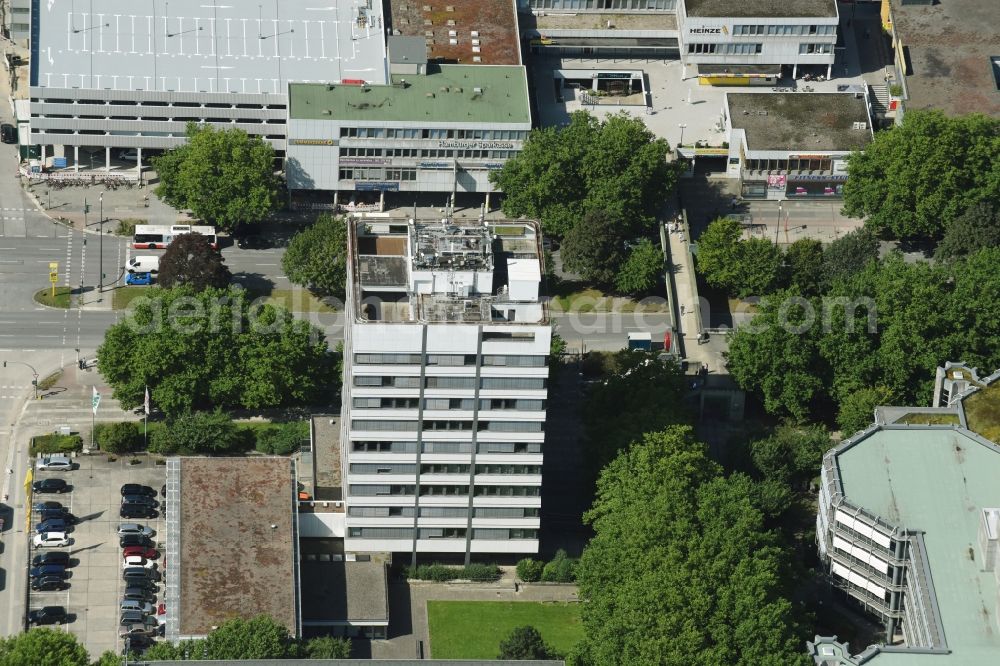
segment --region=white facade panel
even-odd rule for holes
[[[878,557],[870,551],[858,545],[854,545],[839,536],[834,536],[833,541],[834,548],[843,552],[874,568],[888,573],[891,567],[888,561]]]
[[[862,521],[857,520],[838,509],[834,515],[835,521],[863,536],[870,539],[888,549],[891,546],[892,540],[889,536],[875,529]]]

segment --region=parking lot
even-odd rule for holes
[[[161,540],[163,536],[164,523],[161,490],[166,478],[166,467],[155,465],[151,458],[143,456],[140,464],[131,465],[128,455],[109,463],[107,456],[77,456],[78,469],[66,472],[35,471],[35,481],[54,477],[63,478],[72,486],[72,490],[63,494],[45,493],[32,494],[32,504],[50,500],[60,502],[78,521],[70,535],[74,542],[67,548],[32,548],[31,557],[43,552],[61,550],[70,552],[71,562],[69,588],[63,591],[30,591],[28,609],[36,609],[46,606],[64,606],[69,616],[65,629],[75,633],[94,658],[107,649],[120,653],[123,646],[119,635],[119,611],[124,585],[122,579],[122,550],[119,546],[118,525],[123,522],[141,523],[156,530],[153,540],[160,555],[159,569],[163,572]],[[118,516],[121,500],[120,487],[126,483],[137,483],[152,487],[157,491],[156,501],[161,503],[154,519],[123,519]],[[156,593],[156,604],[162,603],[162,580]],[[38,512],[32,512],[32,535],[38,518]]]

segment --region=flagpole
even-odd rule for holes
[[[144,393],[144,449],[148,448],[147,438],[148,426],[148,417],[150,409],[150,398],[148,389],[148,385],[146,385]]]

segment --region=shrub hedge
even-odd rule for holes
[[[82,438],[78,435],[49,434],[37,436],[32,439],[29,451],[31,455],[46,454],[69,453],[82,450]]]
[[[418,565],[417,567],[406,567],[407,578],[421,580],[429,580],[442,582],[453,580],[470,580],[480,582],[486,581],[491,582],[501,579],[501,572],[498,566],[494,564],[487,564],[473,563],[466,566],[456,567],[439,564]]]

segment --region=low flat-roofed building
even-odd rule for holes
[[[167,513],[166,638],[172,641],[205,636],[216,626],[234,617],[249,618],[265,613],[287,628],[292,636],[301,635],[298,565],[298,538],[295,519],[296,483],[293,461],[279,457],[185,457],[168,460],[167,505],[180,508]]]
[[[893,36],[896,80],[904,86],[904,109],[939,109],[951,115],[978,112],[1000,118],[1000,4],[995,0],[948,0],[944,2],[906,2],[898,0],[883,0],[883,23]]]
[[[387,570],[387,556],[375,555],[367,558],[346,560],[342,558],[306,557],[302,564],[303,598],[303,625],[308,632],[323,627],[336,635],[382,639],[387,638],[389,619]]]
[[[418,37],[425,40],[428,60],[446,63],[508,65],[520,65],[521,61],[515,0],[452,0],[439,4],[429,4],[424,0],[390,0],[386,3],[388,10],[388,21],[395,35]]]
[[[394,73],[388,85],[341,85],[295,84],[290,86],[289,135],[286,171],[291,190],[355,191],[488,192],[494,190],[487,176],[521,150],[532,125],[526,73],[524,66],[442,65],[428,63],[425,74],[403,75]]]
[[[776,199],[840,196],[847,177],[846,158],[851,152],[864,149],[873,139],[867,94],[862,86],[855,91],[835,93],[727,93],[723,111],[729,140],[729,176],[741,179],[742,197]]]
[[[612,2],[592,0],[531,0],[520,2],[522,13],[520,20],[524,37],[533,53],[553,53],[565,56],[608,57],[616,56],[661,58],[678,56],[676,0],[616,0]]]
[[[828,452],[823,459],[817,518],[817,543],[831,583],[886,625],[886,644],[871,646],[853,657],[847,645],[832,637],[817,636],[807,647],[817,663],[826,666],[918,666],[941,663],[974,666],[996,663],[1000,648],[1000,475],[1000,447],[977,431],[991,432],[999,394],[992,388],[1000,378],[1000,372],[973,384],[947,408],[878,407],[875,424]],[[945,370],[969,370],[964,364],[948,364]]]

